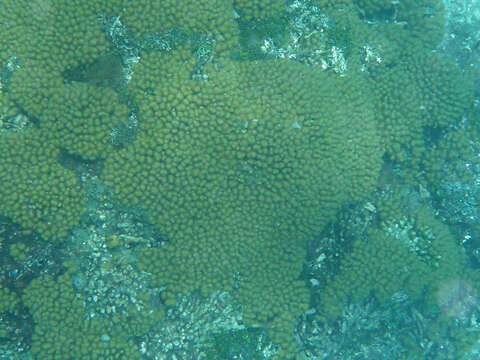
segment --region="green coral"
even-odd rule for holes
[[[9,352],[9,346],[14,343],[24,343],[22,336],[22,330],[15,326],[15,319],[23,316],[23,309],[20,298],[16,292],[0,282],[0,348],[2,357],[10,359],[14,357],[13,352]]]
[[[375,0],[353,0],[353,2],[358,8],[360,14],[368,18],[390,18],[394,15],[395,7],[395,1]]]
[[[0,201],[2,205],[2,213],[28,229],[34,229],[46,239],[55,241],[63,240],[71,227],[79,221],[84,209],[85,198],[83,189],[79,185],[76,175],[61,166],[57,160],[60,156],[60,150],[45,142],[43,137],[36,128],[20,133],[3,134],[0,138],[0,172],[2,176],[2,185],[0,189]]]
[[[73,155],[77,155],[86,160],[95,160],[101,157],[105,157],[107,152],[112,146],[111,134],[119,123],[127,121],[129,112],[126,106],[119,103],[117,94],[109,89],[96,87],[83,83],[74,83],[61,86],[50,100],[46,109],[40,118],[40,128],[45,134],[49,142]]]
[[[374,0],[353,0],[355,7],[362,18],[368,19],[376,23],[381,22],[388,26],[382,27],[392,43],[400,44],[407,49],[414,47],[419,47],[427,49],[435,49],[441,42],[445,34],[445,11],[443,2],[434,0],[408,0],[396,1]]]
[[[107,158],[103,178],[123,204],[143,206],[150,214],[152,220],[169,238],[170,244],[162,248],[142,251],[139,266],[154,275],[153,280],[159,286],[166,286],[165,301],[170,304],[179,292],[185,293],[199,289],[206,295],[218,288],[231,289],[238,274],[239,297],[246,306],[248,322],[272,325],[286,347],[286,338],[291,338],[295,319],[308,305],[308,294],[303,284],[297,281],[304,256],[304,243],[330,220],[344,201],[361,197],[372,189],[378,173],[381,156],[371,104],[362,97],[361,78],[340,79],[293,63],[278,61],[263,63],[224,63],[221,69],[210,68],[208,81],[195,81],[188,76],[194,65],[187,51],[180,50],[170,54],[149,54],[142,59],[132,80],[130,90],[138,101],[143,129],[132,145]]]
[[[265,360],[265,356],[264,351],[274,354],[276,349],[270,349],[266,334],[262,329],[248,328],[247,329],[233,330],[213,335],[212,338],[211,343],[206,350],[206,355],[209,360],[227,360],[239,358],[247,360]]]
[[[400,1],[398,5],[398,14],[396,21],[402,25],[406,32],[404,36],[397,36],[398,41],[418,42],[423,48],[434,49],[440,44],[445,34],[445,23],[446,25],[444,2],[433,0],[408,0],[406,1]]]
[[[10,255],[13,259],[15,261],[18,263],[23,263],[27,258],[29,254],[30,250],[28,246],[23,242],[15,242],[10,245],[9,249]]]
[[[241,20],[263,20],[267,18],[277,18],[281,17],[285,14],[286,10],[286,6],[285,1],[279,0],[255,0],[251,1],[247,0],[233,0],[234,6]]]
[[[33,60],[22,60],[22,65],[14,71],[12,75],[5,85],[4,102],[8,106],[14,109],[18,112],[25,114],[34,119],[41,117],[48,106],[50,100],[57,90],[62,87],[62,78],[58,73],[52,72],[45,67],[45,63]]]
[[[239,47],[235,48],[233,53],[235,58],[242,59],[248,59],[252,60],[257,59],[262,59],[266,57],[264,50],[262,48],[265,43],[265,39],[269,39],[276,44],[280,44],[283,43],[286,37],[286,33],[289,29],[286,18],[269,18],[261,20],[253,20],[239,19],[238,24],[240,32],[239,41]]]
[[[89,1],[69,0],[32,2],[7,0],[2,3],[0,67],[14,60],[15,66],[8,78],[3,78],[1,118],[23,116],[29,121],[29,128],[17,134],[2,133],[0,139],[2,186],[0,193],[3,215],[53,241],[64,239],[71,226],[79,221],[86,197],[73,173],[60,165],[66,152],[76,160],[105,160],[102,177],[122,205],[143,207],[164,235],[166,245],[139,251],[139,266],[152,274],[152,286],[162,287],[163,302],[171,306],[180,293],[199,291],[205,296],[218,289],[233,290],[243,307],[246,326],[265,326],[281,346],[280,353],[286,357],[294,353],[293,333],[297,318],[309,305],[309,291],[300,277],[308,240],[313,239],[346,203],[361,199],[375,187],[385,150],[391,159],[418,164],[428,145],[422,138],[426,130],[440,131],[452,125],[471,104],[472,87],[456,67],[424,49],[434,49],[443,34],[443,5],[431,0],[393,2],[316,0],[330,21],[303,36],[312,53],[322,41],[343,51],[349,64],[355,63],[368,38],[380,51],[365,54],[375,60],[362,74],[354,69],[341,77],[290,61],[233,61],[227,56],[231,50],[248,51],[259,45],[251,33],[239,42],[241,23],[265,26],[264,36],[285,24],[285,1],[248,2],[244,1]],[[410,216],[384,216],[384,224],[371,231],[365,243],[358,238],[337,275],[327,285],[325,302],[334,314],[351,297],[359,300],[371,293],[384,300],[405,287],[413,299],[425,291],[430,295],[437,284],[427,273],[446,279],[463,267],[464,260],[445,228],[423,212]],[[43,275],[27,288],[24,297],[36,323],[32,352],[42,358],[105,357],[134,358],[131,339],[121,330],[95,320],[84,321],[80,303],[65,275],[56,280]],[[125,121],[129,111],[117,96],[124,59],[115,58],[119,42],[110,41],[116,31],[127,37],[140,61],[134,68],[133,78],[123,93],[138,115],[138,132],[118,147],[110,146],[110,132]],[[384,24],[364,23],[354,5],[373,15],[384,12]],[[173,52],[154,44],[169,34],[181,34]],[[97,74],[111,59],[114,66],[111,74]],[[93,350],[81,342],[81,338],[94,344]],[[393,248],[395,257],[386,261]],[[79,336],[69,338],[69,330]]]
[[[1,4],[4,10],[0,30],[0,39],[5,39],[7,46],[2,46],[1,53],[1,58],[5,59],[14,56],[21,60],[34,60],[43,64],[48,71],[61,72],[77,66],[81,63],[87,63],[92,61],[108,48],[108,43],[103,33],[94,8],[91,1],[63,0],[53,2],[49,1],[39,1],[35,2],[6,0]]]
[[[151,37],[174,30],[181,30],[191,39],[199,36],[208,37],[209,41],[213,42],[216,53],[222,53],[234,46],[238,41],[238,30],[233,18],[233,6],[230,1],[208,0],[193,2],[186,0],[171,0],[156,2],[145,0],[135,1],[133,7],[131,1],[124,0],[108,1],[101,9],[111,16],[120,16],[121,23],[125,24],[134,37],[140,40],[147,40]]]
[[[365,300],[372,295],[381,302],[387,302],[397,293],[403,293],[413,300],[424,299],[427,304],[435,305],[438,288],[446,282],[460,278],[466,269],[467,260],[459,245],[455,241],[446,226],[436,219],[428,208],[421,207],[408,217],[393,214],[402,214],[400,207],[393,211],[394,205],[388,212],[382,225],[369,231],[366,238],[360,238],[354,241],[352,249],[341,262],[338,274],[329,280],[321,295],[323,308],[322,312],[329,318],[334,318],[340,314],[346,304],[350,302],[356,303]]]
[[[390,66],[377,68],[372,74],[371,81],[375,92],[376,114],[383,144],[387,154],[394,160],[403,161],[408,160],[411,165],[418,165],[426,151],[425,134],[428,128],[433,129],[444,128],[451,124],[455,124],[473,103],[473,88],[472,79],[468,78],[462,71],[436,53],[426,52],[418,50]]]
[[[476,170],[479,165],[478,153],[479,135],[478,126],[480,118],[480,114],[475,110],[464,118],[461,125],[453,128],[438,137],[435,142],[435,146],[429,148],[422,162],[425,181],[431,193],[440,198],[448,197],[452,195],[447,193],[445,186],[447,184],[475,184]],[[470,201],[475,202],[473,195]]]
[[[5,286],[4,286],[0,284],[0,314],[4,312],[8,312],[13,313],[17,311],[17,308],[20,304],[20,300],[17,294],[13,291]]]
[[[0,38],[6,45],[1,48],[2,72],[7,61],[14,59],[14,65],[8,67],[9,77],[2,78],[1,119],[7,121],[20,117],[26,119],[30,129],[17,134],[1,133],[0,144],[2,151],[2,188],[0,196],[3,206],[1,212],[26,228],[35,230],[47,240],[63,240],[71,227],[78,222],[84,209],[85,194],[74,174],[60,165],[66,153],[85,160],[96,160],[105,155],[106,149],[110,147],[110,135],[115,126],[126,119],[128,112],[125,105],[120,104],[118,97],[112,90],[95,86],[91,83],[72,82],[68,77],[81,66],[93,63],[104,55],[110,48],[94,8],[87,2],[63,0],[58,2],[38,2],[32,3],[7,1],[2,5],[6,10],[0,26]],[[16,31],[16,39],[11,37],[11,31]]]
[[[36,358],[57,360],[77,358],[97,360],[103,358],[114,359],[141,359],[140,353],[129,332],[125,325],[121,323],[117,324],[109,323],[96,318],[86,318],[81,299],[77,297],[71,284],[70,276],[67,272],[56,280],[47,274],[36,279],[26,288],[22,297],[23,302],[29,309],[35,322],[35,328],[32,338],[32,353]]]

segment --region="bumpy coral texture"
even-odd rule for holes
[[[284,16],[283,1],[103,1],[60,0],[56,1],[4,0],[0,25],[0,67],[10,69],[2,80],[1,119],[19,115],[29,118],[29,128],[17,133],[0,132],[1,212],[27,229],[33,229],[49,241],[62,241],[82,215],[86,196],[70,164],[94,164],[103,169],[102,178],[121,205],[142,207],[164,236],[165,245],[139,251],[139,267],[152,274],[152,286],[161,286],[164,304],[171,306],[179,294],[198,290],[205,295],[217,289],[233,290],[243,307],[246,326],[266,326],[287,356],[293,355],[294,341],[293,331],[298,317],[309,305],[309,293],[301,277],[306,242],[316,236],[344,204],[360,199],[374,189],[385,151],[400,163],[413,153],[417,159],[424,150],[419,138],[425,127],[446,128],[469,106],[470,89],[464,92],[456,86],[462,79],[457,70],[423,49],[434,48],[442,34],[443,7],[430,0],[402,1],[394,11],[387,5],[388,20],[398,11],[398,18],[375,27],[365,24],[353,5],[365,6],[367,12],[384,11],[363,1],[316,0],[320,8],[328,12],[332,34],[355,54],[364,39],[381,30],[381,41],[391,49],[412,48],[372,68],[371,72],[347,72],[344,77],[297,63],[295,59],[235,62],[229,55],[240,47],[238,19],[248,24]],[[119,358],[135,358],[124,333],[109,333],[101,323],[83,322],[81,307],[66,276],[55,280],[44,275],[30,284],[22,298],[36,321],[32,352],[42,358],[102,358],[113,354]],[[387,264],[382,257],[367,258],[367,267],[356,255],[386,254],[392,240],[372,231],[370,244],[356,244],[350,258],[326,291],[343,305],[345,292],[337,292],[357,271],[368,279],[365,289],[370,289],[380,298],[387,297],[400,286],[398,282],[380,286],[402,261],[414,264],[418,259],[398,244],[398,260]],[[111,81],[92,81],[81,76],[110,56],[117,56],[111,37],[111,19],[119,22],[140,56],[131,81],[119,97]],[[109,141],[111,130],[127,119],[131,110],[138,116],[138,135],[132,142],[115,148]],[[170,46],[176,50],[161,52],[153,45],[167,33],[182,34]],[[401,274],[401,285],[409,283],[410,275]],[[79,339],[95,344],[91,351]],[[103,335],[120,341],[101,341]],[[79,337],[69,337],[72,328]]]
[[[372,296],[383,303],[387,303],[397,294],[405,294],[412,300],[423,300],[429,305],[436,303],[436,295],[440,286],[461,277],[466,271],[467,259],[460,246],[456,243],[447,227],[436,218],[428,208],[421,207],[411,212],[410,217],[402,217],[406,212],[395,205],[381,208],[385,221],[378,227],[372,228],[366,237],[355,240],[351,251],[340,264],[338,274],[331,279],[322,293],[322,312],[328,317],[332,319],[339,315],[347,303],[359,303]]]
[[[36,325],[35,332],[33,338],[32,354],[39,359],[55,359],[59,360],[77,358],[93,360],[105,358],[130,360],[141,358],[136,346],[127,329],[124,325],[116,325],[107,321],[101,321],[97,319],[85,319],[84,312],[81,300],[75,296],[69,274],[67,273],[54,280],[50,275],[45,275],[33,281],[25,291],[23,298],[25,305],[29,307]]]
[[[239,295],[246,307],[249,322],[267,324],[272,316],[278,316],[276,327],[288,332],[292,330],[296,317],[307,306],[308,298],[305,287],[297,282],[301,269],[305,241],[321,229],[346,199],[361,197],[373,187],[379,169],[381,152],[376,133],[372,106],[361,95],[362,78],[340,79],[288,62],[249,63],[237,64],[225,62],[221,70],[210,69],[208,82],[191,80],[189,76],[193,65],[187,52],[181,49],[173,54],[151,54],[142,59],[132,80],[131,90],[140,105],[143,130],[132,145],[109,157],[105,163],[104,180],[125,204],[145,206],[151,218],[171,241],[165,248],[144,252],[141,258],[141,267],[154,274],[158,285],[167,286],[166,301],[174,300],[176,293],[200,289],[205,294],[219,287],[232,288],[235,278],[239,279]]]
[[[59,156],[59,149],[45,142],[41,133],[33,129],[27,132],[4,135],[0,139],[0,171],[2,175],[2,185],[0,189],[0,197],[2,205],[2,213],[28,229],[35,229],[46,239],[52,241],[59,241],[65,238],[70,228],[78,222],[84,210],[84,190],[80,187],[75,175],[63,167],[56,161]]]

